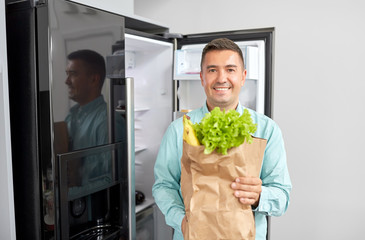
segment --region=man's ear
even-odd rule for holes
[[[100,75],[95,73],[94,72],[91,76],[92,81],[91,81],[93,85],[97,86],[100,85]]]
[[[245,82],[247,74],[247,70],[245,69],[244,69],[241,83],[241,86],[243,86]]]
[[[203,74],[201,70],[200,73],[201,84],[204,88],[204,85]]]

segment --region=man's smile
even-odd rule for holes
[[[230,87],[214,87],[215,90],[220,91],[226,91],[230,89]]]

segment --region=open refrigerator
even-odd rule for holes
[[[192,109],[198,108],[205,104],[205,95],[199,76],[202,50],[206,43],[218,37],[226,37],[236,42],[240,47],[243,53],[247,75],[246,81],[240,93],[240,104],[271,117],[272,56],[272,50],[274,29],[266,29],[187,35],[165,33],[161,35],[143,33],[126,29],[125,40],[125,66],[126,76],[133,76],[134,80],[135,128],[135,189],[142,192],[145,196],[145,200],[136,206],[137,226],[136,224],[137,239],[172,239],[172,229],[166,225],[162,214],[155,205],[152,194],[152,188],[154,181],[153,169],[161,141],[165,131],[170,123]],[[153,212],[153,221],[138,224],[138,216],[143,216],[145,212]]]

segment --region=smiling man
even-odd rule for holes
[[[250,109],[248,109],[257,128],[254,137],[266,139],[267,143],[259,178],[238,176],[234,180],[231,185],[232,193],[241,204],[251,205],[255,217],[256,235],[255,240],[266,240],[267,228],[266,216],[280,216],[287,210],[291,188],[291,183],[287,167],[284,144],[281,132],[277,124],[271,119]],[[204,47],[202,55],[200,79],[206,95],[206,103],[200,108],[187,113],[193,123],[200,122],[205,115],[216,107],[227,110],[234,109],[241,114],[245,108],[239,101],[239,95],[246,78],[246,71],[244,67],[244,60],[240,48],[232,41],[225,38],[213,40]],[[157,204],[165,216],[166,223],[175,229],[174,234],[174,240],[182,240],[187,220],[185,216],[185,209],[181,193],[180,181],[181,173],[181,161],[183,146],[183,122],[181,118],[171,123],[166,132],[161,143],[154,170],[155,176],[155,183],[153,187],[153,195]]]
[[[244,84],[246,76],[246,71],[244,68],[242,53],[231,50],[214,50],[203,52],[200,77],[202,85],[204,88],[207,99],[207,105],[210,112],[216,105],[222,109],[235,109],[237,106],[241,88]]]

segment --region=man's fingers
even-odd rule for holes
[[[262,184],[262,180],[260,178],[256,177],[239,177],[235,179],[236,184],[237,183],[249,185],[260,185]]]
[[[252,199],[256,199],[258,197],[258,193],[253,192],[237,191],[239,190],[235,191],[234,192],[234,196],[236,196],[238,198]]]
[[[247,205],[254,205],[256,201],[253,199],[243,198],[239,198],[239,200],[242,204]]]
[[[245,185],[241,184],[233,183],[232,182],[231,187],[236,190],[240,190],[250,192],[261,192],[261,185]]]

